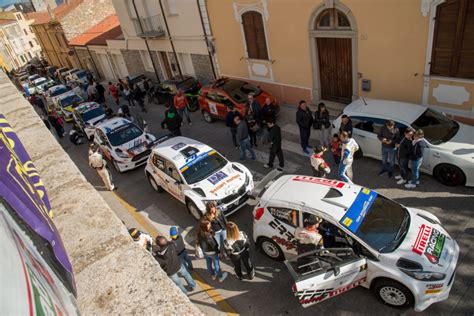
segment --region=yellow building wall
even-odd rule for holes
[[[358,71],[363,77],[372,81],[372,89],[369,93],[360,91],[360,79],[358,83],[360,96],[389,99],[421,103],[423,88],[423,76],[428,30],[428,17],[423,17],[420,9],[422,0],[348,0],[340,2],[351,9],[357,21],[358,33]],[[304,0],[269,0],[268,4],[269,20],[265,21],[269,55],[274,62],[272,66],[275,83],[295,86],[313,89],[313,80],[309,34],[309,24],[312,13],[324,1]],[[246,4],[259,3],[255,0],[208,0],[207,5],[214,36],[217,56],[221,73],[225,75],[249,78],[247,62],[243,59],[245,52],[244,39],[241,32],[241,26],[234,17],[233,3]]]
[[[11,71],[10,67],[9,66],[4,60],[1,54],[0,57],[0,68],[2,69],[6,69],[7,71]]]

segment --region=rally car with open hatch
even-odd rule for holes
[[[253,177],[251,173],[244,165],[229,161],[222,155],[212,148],[198,141],[184,137],[167,137],[159,140],[153,148],[145,170],[146,175],[153,189],[159,192],[166,191],[181,202],[186,205],[189,212],[195,219],[199,220],[205,212],[206,202],[215,201],[226,216],[235,212],[245,205],[254,186]]]
[[[278,260],[288,259],[284,262],[294,280],[293,291],[303,308],[331,298],[360,285],[371,289],[382,302],[393,307],[403,307],[414,306],[415,311],[423,311],[435,302],[446,300],[453,284],[460,247],[441,225],[439,219],[429,212],[404,206],[368,188],[335,180],[296,175],[281,175],[275,170],[265,177],[252,192],[252,196],[260,197],[254,211],[253,238],[268,257]],[[302,226],[308,216],[316,216],[322,220],[318,229],[323,238],[323,245],[317,251],[296,255],[297,242],[294,235],[295,229]]]
[[[95,131],[93,140],[100,148],[105,158],[109,160],[117,171],[121,173],[125,171],[133,169],[141,165],[145,164],[151,151],[150,147],[157,138],[151,134],[145,132],[135,124],[124,118],[116,117],[101,122],[95,126]]]
[[[95,102],[84,102],[73,109],[73,117],[76,124],[89,140],[93,139],[96,125],[106,119],[105,109],[99,104]]]

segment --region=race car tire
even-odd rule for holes
[[[359,159],[363,158],[363,151],[361,147],[359,145],[359,149],[354,153],[354,159]]]
[[[466,181],[466,177],[463,171],[459,167],[449,164],[444,163],[436,166],[434,170],[433,174],[438,181],[447,186],[453,186],[464,185]]]
[[[188,211],[192,217],[198,221],[201,219],[202,215],[201,211],[198,208],[194,202],[190,200],[189,199],[186,203],[186,204]]]
[[[257,241],[258,246],[260,247],[267,257],[276,261],[282,261],[285,259],[283,251],[277,243],[271,239],[266,237],[259,237]]]
[[[123,171],[121,171],[117,163],[113,158],[112,160],[112,164],[115,170],[120,173],[123,173]]]
[[[403,309],[411,306],[414,301],[413,296],[411,292],[407,287],[396,281],[389,279],[378,279],[372,288],[375,294],[381,302],[395,308],[399,308]]]
[[[155,179],[149,173],[147,176],[150,184],[151,186],[154,190],[155,191],[159,193],[162,193],[164,190],[161,186],[157,184]]]
[[[214,120],[210,113],[206,111],[202,111],[202,115],[204,120],[208,123],[212,123]]]

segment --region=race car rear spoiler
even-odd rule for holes
[[[259,182],[258,183],[250,193],[250,197],[256,199],[260,198],[273,181],[280,177],[284,173],[278,169],[274,169],[274,170],[270,172]]]

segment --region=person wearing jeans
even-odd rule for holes
[[[225,239],[227,235],[226,229],[226,225],[227,221],[225,216],[218,208],[216,202],[208,202],[206,205],[206,214],[204,215],[204,219],[210,221],[213,235],[218,245],[218,249],[219,253],[223,250],[223,244]]]
[[[186,118],[189,125],[193,124],[191,122],[189,113],[188,108],[188,101],[186,97],[186,96],[182,90],[180,90],[174,97],[173,102],[174,100],[174,105],[177,110],[178,113],[183,120]]]
[[[409,179],[409,156],[411,151],[413,134],[413,130],[410,128],[406,128],[403,137],[398,140],[395,145],[397,149],[397,155],[399,163],[400,171],[400,175],[395,177],[397,184],[405,184]]]
[[[183,264],[181,264],[180,269],[175,273],[171,275],[169,275],[169,278],[180,288],[183,293],[187,295],[188,291],[184,286],[179,277],[183,277],[186,281],[191,289],[193,289],[197,286],[194,280],[186,268]]]
[[[395,122],[392,120],[388,120],[380,130],[377,136],[381,142],[382,164],[382,168],[378,175],[381,175],[387,172],[389,178],[393,176],[393,169],[395,162],[395,143],[399,138],[399,130],[395,126]]]
[[[423,154],[426,147],[426,144],[424,140],[424,134],[423,130],[419,129],[414,134],[414,138],[410,154],[410,161],[412,168],[412,178],[406,185],[405,183],[405,188],[415,188],[419,185],[420,181],[419,172],[422,162],[423,158]]]
[[[246,158],[246,151],[249,151],[252,160],[256,160],[256,156],[254,150],[252,149],[250,136],[249,135],[249,130],[246,121],[241,119],[239,115],[234,117],[234,122],[237,127],[236,133],[237,141],[239,145],[240,149],[240,160],[245,160]]]
[[[211,222],[204,217],[200,222],[200,223],[197,235],[197,247],[201,248],[206,261],[207,269],[213,280],[217,278],[219,279],[219,282],[223,282],[227,278],[228,274],[227,272],[222,272],[220,265],[219,258],[219,245],[217,242],[212,230]]]

